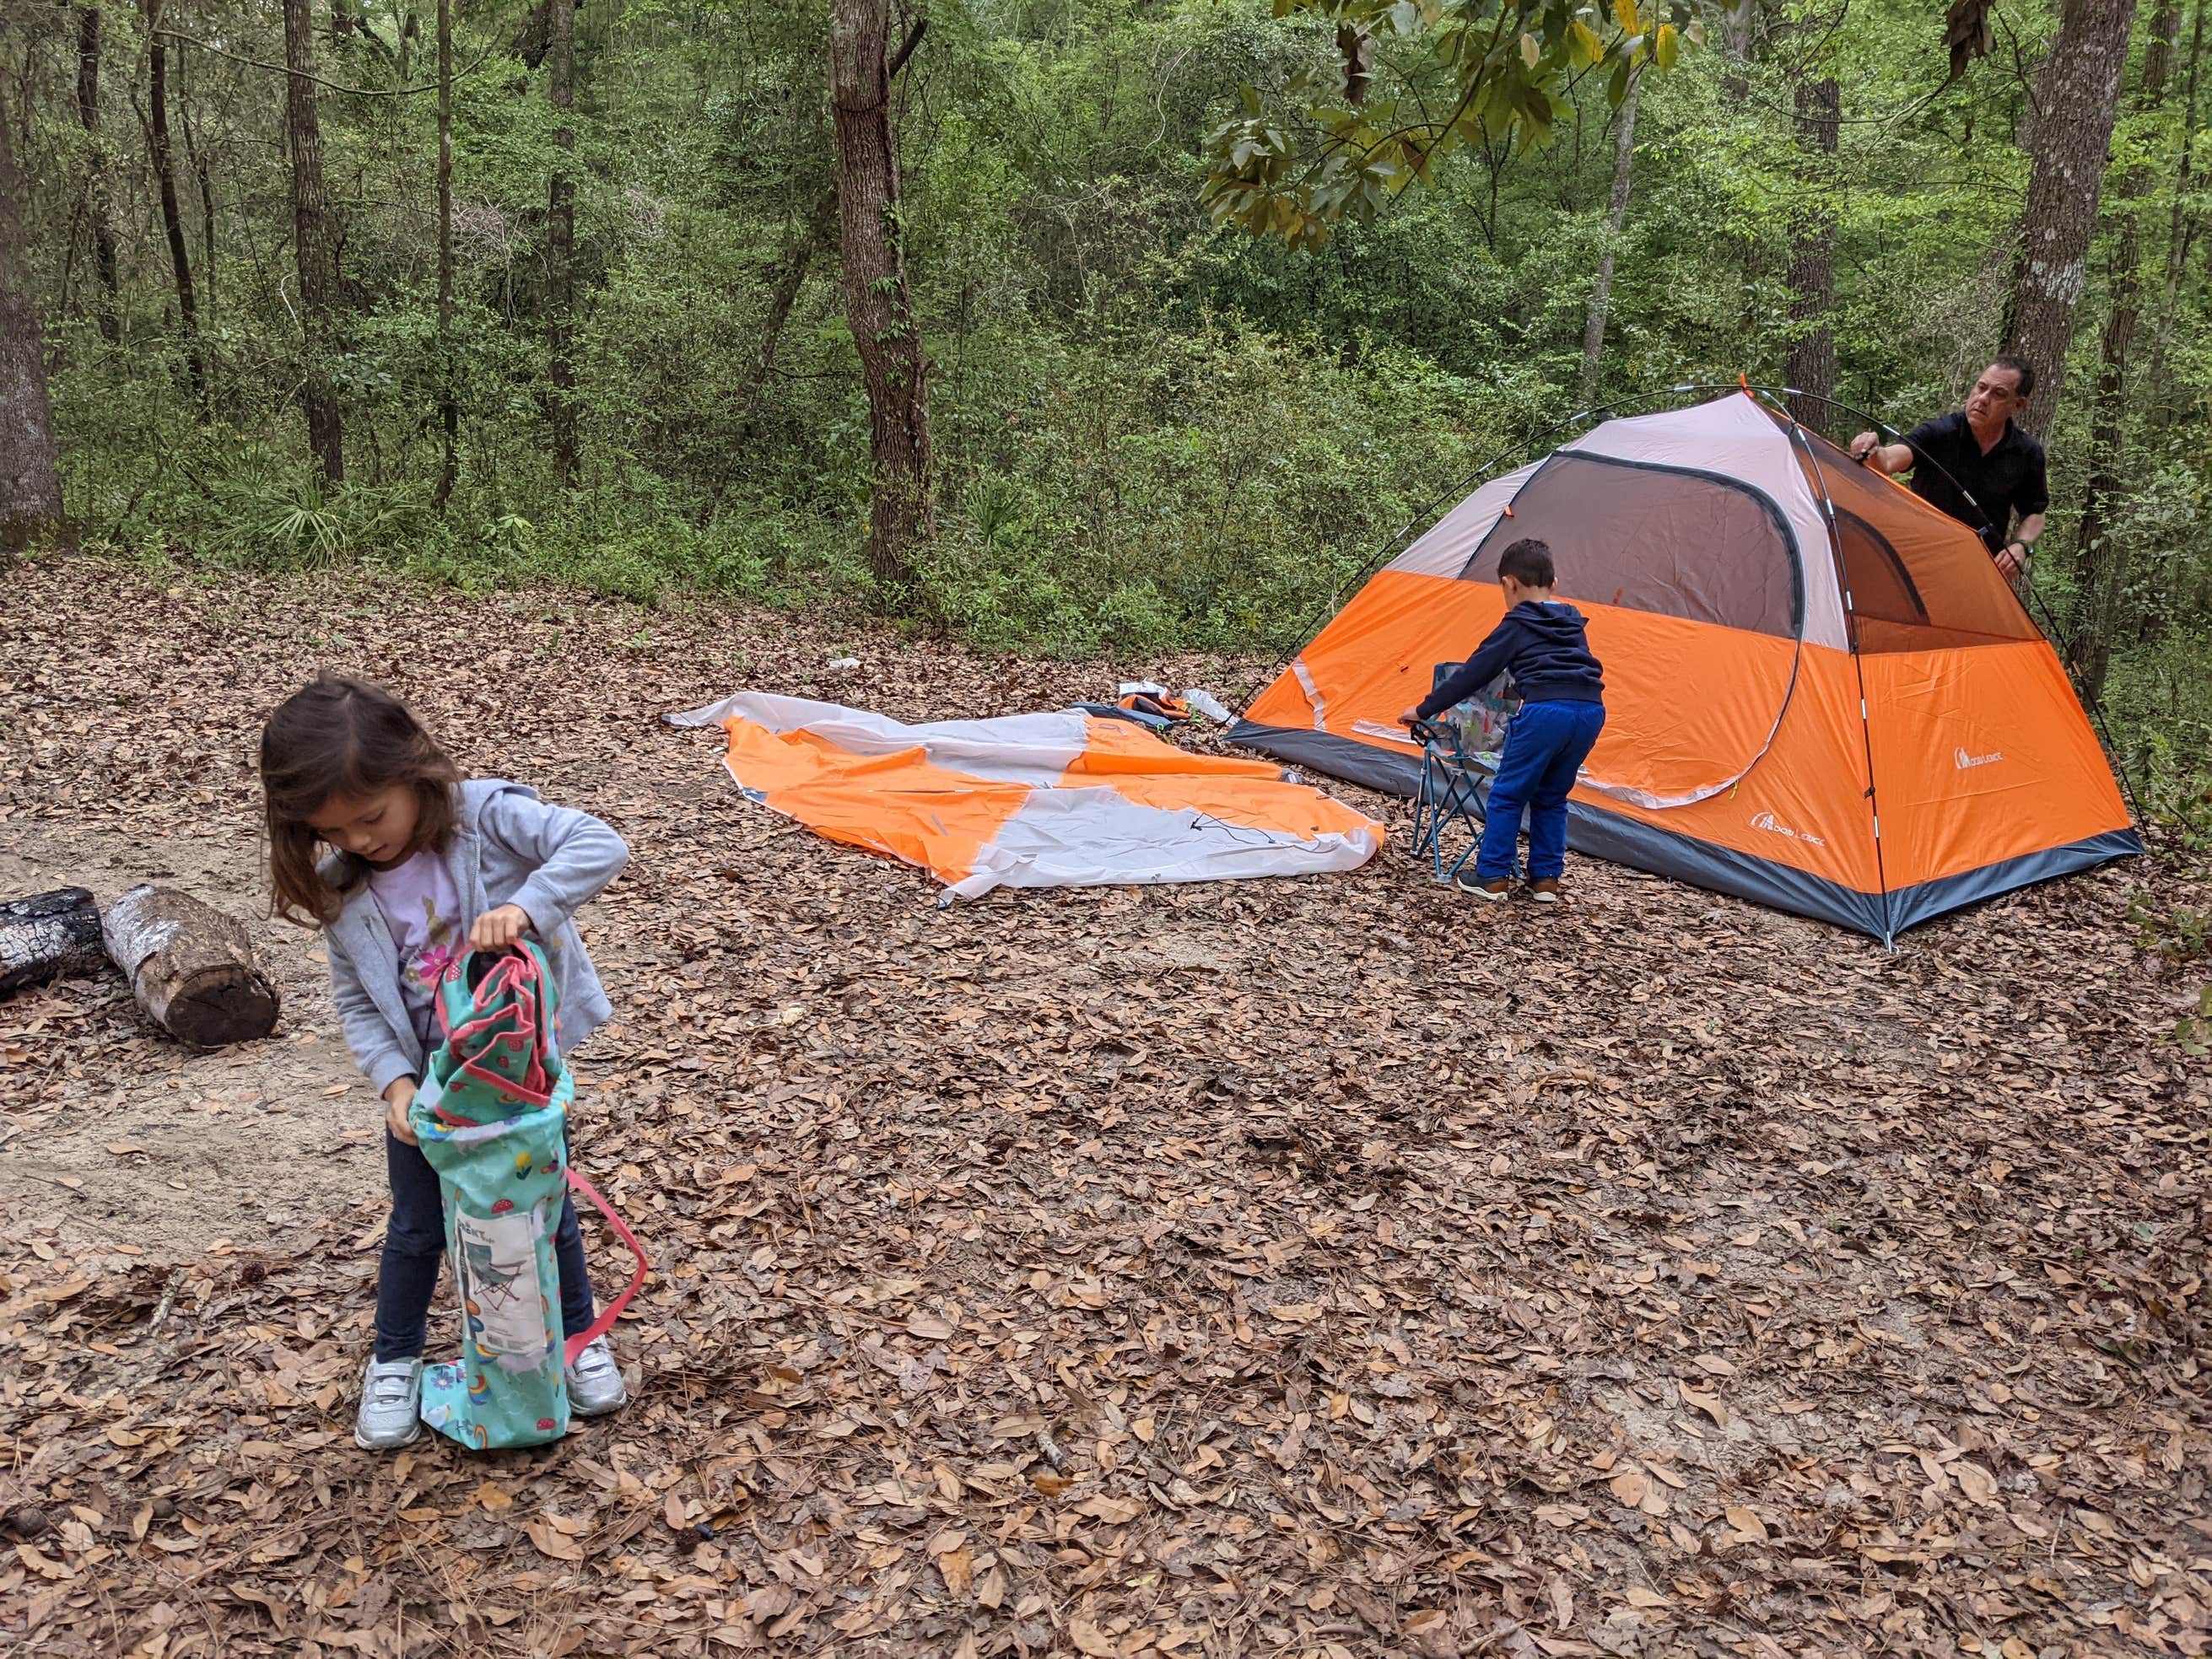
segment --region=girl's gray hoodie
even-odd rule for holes
[[[544,803],[527,786],[484,778],[459,785],[457,830],[444,858],[465,909],[458,923],[464,932],[483,913],[504,904],[517,904],[530,916],[552,968],[557,994],[554,1035],[556,1052],[571,1052],[612,1014],[608,1000],[573,921],[574,913],[605,887],[629,861],[629,848],[617,832],[588,814]],[[372,1087],[380,1094],[399,1077],[423,1078],[427,1060],[402,999],[397,947],[368,883],[362,879],[346,895],[341,913],[325,933],[334,999],[347,1042]],[[321,866],[325,880],[343,881],[348,861],[334,857]]]

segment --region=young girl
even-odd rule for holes
[[[326,676],[291,696],[267,720],[260,745],[275,914],[324,928],[335,1003],[355,1059],[387,1104],[385,1150],[392,1206],[378,1281],[374,1342],[357,1417],[356,1443],[371,1450],[400,1447],[416,1437],[426,1321],[445,1244],[441,1185],[409,1126],[408,1109],[437,1040],[433,995],[446,965],[468,951],[500,948],[532,933],[544,945],[558,991],[554,1036],[562,1051],[574,1051],[611,1012],[571,917],[624,867],[629,850],[613,830],[586,814],[544,804],[527,787],[495,780],[466,781],[405,706],[374,685]],[[583,1417],[611,1413],[626,1403],[625,1388],[604,1334],[584,1348],[565,1375],[573,1410]],[[565,1200],[555,1242],[565,1333],[587,1329],[595,1310],[575,1211]]]

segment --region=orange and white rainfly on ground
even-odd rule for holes
[[[1127,721],[1091,715],[1079,709],[911,726],[845,706],[762,693],[743,693],[669,720],[679,726],[722,726],[728,733],[726,766],[747,796],[828,837],[922,866],[949,885],[949,897],[977,896],[994,888],[1169,883],[1313,874],[1359,867],[1382,846],[1385,827],[1261,760],[1188,754]]]

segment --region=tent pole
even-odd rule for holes
[[[1794,442],[1799,447],[1818,486],[1831,540],[1832,559],[1847,617],[1850,653],[1860,693],[1863,741],[1869,786],[1866,794],[1870,805],[1874,845],[1882,907],[1883,944],[1890,951],[1895,951],[1895,932],[1881,846],[1879,801],[1871,745],[1870,722],[1853,593],[1842,556],[1833,502],[1825,480],[1825,473],[1798,421],[1785,415]]]

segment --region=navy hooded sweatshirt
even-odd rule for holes
[[[1515,693],[1525,702],[1555,701],[1602,703],[1601,665],[1588,647],[1584,618],[1574,606],[1564,602],[1524,600],[1511,608],[1466,663],[1418,706],[1419,717],[1427,719],[1480,691],[1504,670],[1511,672]]]

